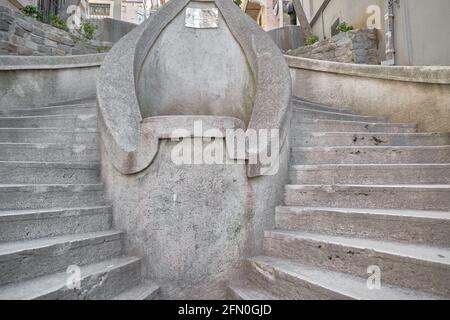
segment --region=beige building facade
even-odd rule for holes
[[[357,28],[379,28],[380,57],[388,64],[403,65],[450,65],[450,43],[448,35],[450,28],[450,1],[444,0],[425,1],[421,0],[301,0],[313,30],[313,33],[323,39],[329,38],[336,33],[336,26],[341,22],[346,22]]]

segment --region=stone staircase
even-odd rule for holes
[[[112,213],[104,198],[104,192],[100,177],[100,157],[96,126],[96,106],[94,101],[78,104],[71,104],[10,111],[0,111],[0,300],[5,299],[152,299],[158,296],[159,287],[141,277],[141,258],[124,255],[122,245],[123,233],[112,228]],[[71,289],[67,287],[68,280],[73,275],[67,272],[68,266],[80,266],[81,289]]]
[[[228,287],[229,298],[243,299],[450,299],[450,134],[416,133],[416,125],[387,123],[382,118],[359,116],[349,112],[294,98],[294,111],[291,134],[291,161],[290,184],[285,187],[285,205],[276,209],[275,229],[266,231],[264,241],[264,255],[249,259],[246,264],[246,280]],[[369,289],[367,285],[369,266],[378,266],[381,272],[381,289]]]

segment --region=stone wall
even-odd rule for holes
[[[324,40],[308,46],[303,46],[296,49],[287,51],[287,55],[295,56],[314,59],[348,63],[367,64],[379,64],[377,30],[375,29],[361,29],[357,30],[353,30],[345,33],[341,33],[329,39]]]
[[[96,41],[91,41],[77,37],[68,32],[62,30],[40,22],[33,18],[25,16],[21,12],[15,11],[0,5],[0,55],[22,55],[26,56],[35,55],[41,56],[70,55],[75,55],[93,53],[97,53],[109,50],[113,44]]]

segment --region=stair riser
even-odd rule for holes
[[[386,253],[376,252],[366,249],[361,249],[322,242],[309,240],[302,240],[291,238],[272,238],[266,235],[264,242],[264,250],[265,254],[281,258],[288,258],[302,263],[315,265],[315,266],[349,274],[368,279],[367,268],[370,266],[378,266],[381,270],[381,284],[390,284],[443,296],[450,297],[450,287],[448,286],[450,279],[450,267],[443,264],[425,262],[406,257],[402,257]]]
[[[56,245],[37,248],[33,250],[27,250],[9,254],[0,255],[0,284],[4,284],[29,279],[40,276],[66,270],[69,266],[74,265],[80,266],[86,264],[93,263],[119,256],[122,250],[122,238],[115,235],[111,237],[104,237]]]
[[[347,149],[320,149],[316,150],[312,149],[307,150],[297,149],[294,148],[291,154],[291,159],[293,164],[399,164],[428,163],[448,163],[450,156],[450,148],[428,148],[407,150],[391,149],[388,150],[381,148],[381,150],[373,149],[368,150],[355,148]]]
[[[343,134],[329,133],[321,136],[313,135],[303,135],[293,136],[291,140],[293,146],[304,147],[311,147],[354,146],[425,146],[448,145],[450,144],[450,136],[446,134],[438,135],[392,135],[374,134],[370,135],[364,134]]]
[[[350,299],[350,298],[340,294],[320,287],[292,276],[289,274],[275,270],[264,265],[261,265],[251,261],[247,261],[246,264],[246,274],[248,279],[253,283],[271,293],[285,299],[300,300],[320,300],[331,299],[335,300]]]
[[[6,165],[0,164],[0,175],[2,178],[2,183],[7,184],[95,184],[100,182],[100,168],[96,166],[85,168],[80,167],[78,168],[67,168],[55,167],[51,165],[46,166],[36,166]]]
[[[97,128],[97,120],[95,115],[91,115],[89,116],[68,117],[30,118],[10,118],[12,119],[4,118],[0,118],[0,128],[63,128],[67,130],[71,130],[85,128]]]
[[[424,210],[438,210],[446,211],[450,210],[450,193],[448,189],[444,191],[440,190],[425,190],[407,191],[378,188],[352,188],[348,189],[336,189],[329,192],[322,190],[298,190],[286,189],[285,194],[285,205],[292,206],[322,207],[345,208],[361,208],[384,209],[401,209]]]
[[[291,137],[300,137],[304,135],[308,132],[374,132],[397,133],[412,133],[416,132],[416,128],[412,126],[410,127],[390,125],[391,124],[372,124],[346,123],[325,123],[321,122],[315,123],[300,122],[292,123],[291,130]]]
[[[287,210],[278,209],[275,216],[276,222],[276,228],[284,230],[296,230],[313,233],[360,238],[366,238],[380,240],[395,241],[425,245],[430,245],[446,247],[450,247],[450,238],[447,231],[450,230],[450,220],[417,218],[408,217],[388,216],[351,213],[339,213],[313,210],[300,213],[291,212]]]
[[[98,148],[94,148],[88,145],[82,145],[66,147],[63,146],[59,147],[49,146],[43,143],[39,148],[32,144],[31,146],[16,144],[11,144],[9,145],[0,145],[0,161],[36,161],[59,162],[98,162],[100,158],[100,154]]]
[[[106,272],[86,277],[81,280],[81,289],[69,289],[66,287],[60,289],[42,296],[36,297],[36,300],[102,300],[111,299],[119,293],[132,287],[139,284],[141,273],[141,266],[140,261],[137,261]]]
[[[384,168],[377,167],[369,168],[368,167],[362,168],[350,167],[343,167],[326,169],[296,170],[291,170],[290,174],[291,184],[362,184],[360,185],[375,184],[450,184],[450,166],[446,167],[441,167],[417,168],[413,167],[409,168],[396,167]]]
[[[10,111],[0,112],[0,117],[13,117],[34,116],[62,115],[83,114],[96,114],[96,106],[85,107],[75,106],[71,106],[69,107],[60,107],[50,108],[31,110],[24,110]]]
[[[301,110],[294,108],[293,111],[293,124],[297,124],[298,122],[302,122],[302,120],[307,119],[311,119],[334,120],[355,121],[372,122],[384,122],[382,118],[374,117],[367,117],[354,115],[334,113],[318,112],[307,110]]]
[[[0,216],[0,241],[9,241],[30,240],[47,237],[53,237],[71,234],[78,234],[110,230],[112,222],[112,216],[110,210],[106,208],[101,209],[77,210],[69,210],[62,212],[42,214],[35,214],[31,215],[26,218],[16,218]]]
[[[105,204],[103,189],[91,190],[77,190],[73,188],[54,190],[46,190],[46,186],[38,186],[33,190],[6,190],[2,188],[2,192],[0,194],[0,210],[31,209],[62,208],[72,208],[88,206],[100,206]]]
[[[47,143],[70,144],[86,144],[94,146],[98,145],[98,134],[95,132],[84,133],[80,132],[72,132],[68,133],[64,132],[46,132],[44,131],[34,132],[31,130],[24,131],[0,130],[0,142],[15,143]]]

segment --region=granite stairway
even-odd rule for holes
[[[112,212],[105,199],[100,177],[100,158],[96,125],[96,106],[94,100],[78,104],[68,104],[0,112],[0,299],[152,299],[158,296],[158,286],[141,277],[141,258],[132,256],[126,256],[123,251],[123,233],[112,228]]]
[[[446,133],[417,133],[414,124],[388,123],[380,118],[355,115],[348,111],[294,98],[291,132],[291,159],[290,184],[285,187],[285,204],[276,209],[274,230],[267,230],[264,236],[263,255],[246,260],[245,281],[228,287],[229,298],[237,299],[450,299],[450,135]],[[374,286],[373,279],[379,279],[382,287]]]

